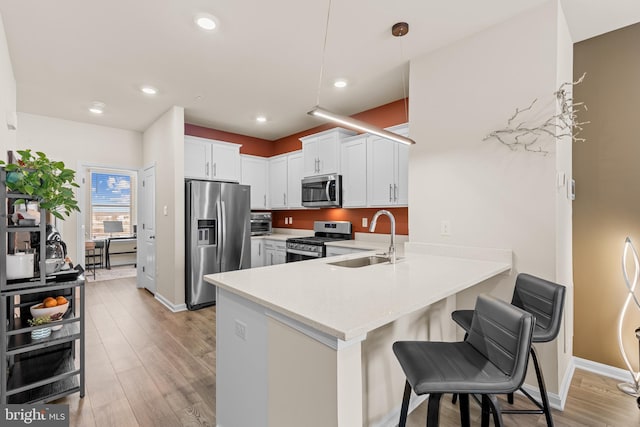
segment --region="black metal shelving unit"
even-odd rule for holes
[[[15,403],[46,403],[76,392],[83,398],[85,393],[85,346],[84,342],[85,326],[84,308],[85,304],[84,275],[80,274],[75,280],[56,281],[57,277],[48,277],[45,273],[45,257],[40,257],[37,274],[30,278],[7,281],[6,262],[0,262],[0,344],[0,360],[2,364],[0,371],[0,404]],[[0,167],[0,256],[5,257],[13,247],[10,243],[11,233],[24,232],[40,232],[40,254],[46,253],[46,212],[41,208],[41,225],[24,227],[11,224],[9,217],[11,201],[18,198],[33,200],[24,195],[6,194],[6,171]],[[64,295],[69,302],[69,307],[62,319],[46,326],[57,328],[47,338],[33,339],[30,332],[43,326],[29,326],[27,320],[31,318],[29,307],[42,301],[45,297]]]

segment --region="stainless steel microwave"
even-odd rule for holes
[[[324,175],[302,178],[302,205],[306,207],[342,207],[342,176],[337,174]]]

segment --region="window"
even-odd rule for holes
[[[124,171],[91,170],[91,200],[90,227],[92,239],[99,239],[117,235],[130,236],[134,234],[134,226],[136,222],[134,206],[135,184],[135,175]],[[104,221],[122,221],[123,233],[110,233],[104,231]]]

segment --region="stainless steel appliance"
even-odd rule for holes
[[[325,175],[302,178],[302,205],[306,207],[342,207],[342,175],[332,174],[330,175]]]
[[[340,240],[347,240],[351,239],[352,229],[352,224],[347,221],[314,221],[314,236],[298,238],[289,238],[286,242],[286,262],[293,262],[319,258],[326,256],[325,242]]]
[[[186,302],[188,309],[193,310],[216,303],[215,286],[204,282],[203,276],[207,274],[250,268],[251,264],[250,227],[250,186],[218,182],[190,180],[186,182],[185,200],[186,204],[186,231],[185,270]]]
[[[251,230],[251,236],[268,235],[272,233],[272,214],[269,212],[252,212],[250,216]]]

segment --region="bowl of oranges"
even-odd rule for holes
[[[36,304],[30,307],[30,312],[33,318],[48,317],[53,321],[60,320],[67,310],[69,305],[68,300],[63,296],[59,296],[55,297],[46,297],[42,303]],[[59,330],[63,325],[52,326],[52,330]]]

